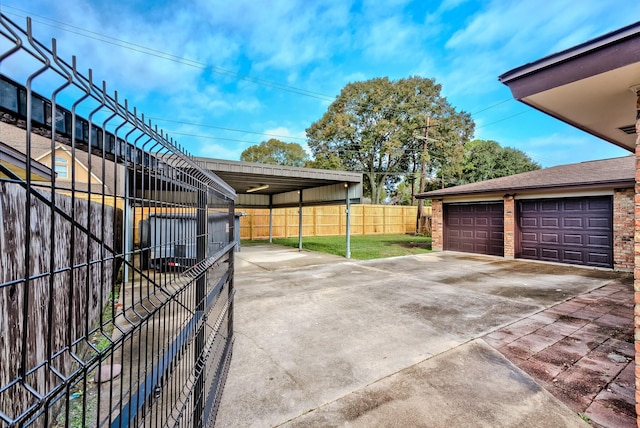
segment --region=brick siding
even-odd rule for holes
[[[637,95],[636,114],[636,135],[637,133],[635,152],[636,162],[635,177],[634,214],[634,304],[635,302],[634,315],[635,343],[635,355],[636,403],[637,423],[640,427],[640,91]]]
[[[634,266],[634,237],[635,233],[634,212],[634,189],[618,189],[614,190],[613,203],[613,255],[614,269],[624,271],[632,271]]]
[[[510,195],[506,195],[504,198],[504,258],[511,259],[515,258],[515,247],[516,225],[515,216],[516,218],[515,207],[515,202],[514,197]]]
[[[441,200],[432,200],[432,249],[435,251],[443,251],[444,244],[443,239],[444,238],[443,231],[443,204]]]

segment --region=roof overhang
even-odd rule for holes
[[[28,159],[25,154],[5,144],[0,142],[0,165],[4,168],[0,168],[0,178],[7,178],[12,179],[16,177],[21,180],[27,180],[27,169],[30,169],[30,181],[51,181],[54,174],[51,168],[33,159]],[[8,173],[4,172],[5,167]]]
[[[623,28],[569,49],[517,68],[499,76],[499,80],[508,86],[515,98],[532,107],[616,145],[631,151],[635,150],[635,129],[636,95],[630,88],[640,84],[640,22]]]
[[[545,193],[580,192],[608,189],[617,189],[632,188],[635,183],[635,180],[619,181],[575,184],[539,185],[524,186],[498,187],[485,190],[466,190],[455,187],[446,188],[442,191],[426,192],[415,196],[418,199],[438,199],[456,196],[490,196],[510,194]]]
[[[353,172],[315,169],[214,159],[200,157],[195,160],[202,166],[215,174],[235,190],[237,194],[236,208],[279,208],[303,205],[321,205],[344,204],[348,196],[350,203],[359,203],[362,196],[362,174]]]

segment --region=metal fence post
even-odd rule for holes
[[[193,428],[203,428],[205,391],[205,368],[204,363],[201,359],[205,348],[204,344],[205,340],[206,317],[204,317],[205,311],[206,289],[206,274],[199,277],[196,282],[196,314],[202,316],[196,337],[195,360],[194,362],[196,370],[202,366],[195,384],[194,395],[195,400],[194,407],[194,413]],[[206,257],[207,243],[207,190],[199,187],[197,197],[197,218],[196,237],[197,252],[196,256],[198,264],[202,263]]]

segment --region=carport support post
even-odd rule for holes
[[[640,87],[635,86],[635,91],[636,97],[636,125],[635,123],[636,138],[635,155],[636,159],[635,182],[635,222],[634,255],[634,296],[635,308],[634,312],[635,348],[635,358],[636,402],[637,422],[640,426]]]
[[[346,200],[346,211],[345,209],[346,217],[346,259],[350,259],[351,255],[350,248],[350,205],[349,184],[345,182]]]
[[[300,190],[299,193],[299,246],[298,244],[299,251],[302,251],[302,243],[303,223],[303,215],[302,211],[303,199],[303,190]]]
[[[269,243],[272,243],[273,237],[273,195],[269,195]]]

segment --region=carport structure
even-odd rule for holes
[[[635,176],[634,201],[629,207],[630,215],[634,220],[632,233],[634,245],[633,260],[635,296],[636,396],[636,410],[640,409],[640,389],[637,384],[640,373],[640,255],[640,50],[640,22],[633,24],[560,52],[516,68],[501,75],[498,79],[509,87],[516,99],[538,110],[613,144],[626,149],[635,154],[634,170]]]
[[[269,243],[273,239],[273,208],[299,207],[299,249],[302,249],[302,208],[306,206],[331,205],[346,204],[346,258],[350,258],[350,204],[360,203],[362,194],[362,173],[305,168],[214,159],[201,157],[196,159],[201,166],[213,172],[233,188],[237,194],[236,209],[251,208],[269,209]]]

